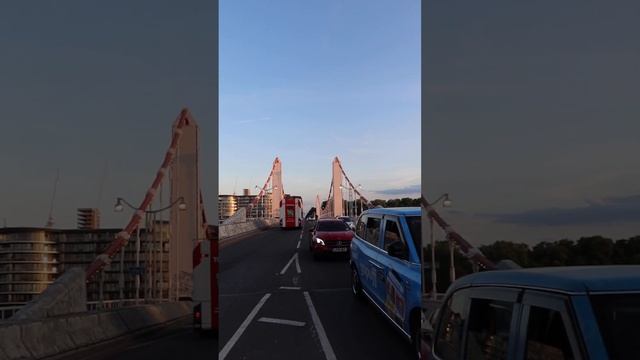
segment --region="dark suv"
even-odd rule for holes
[[[434,326],[433,347],[426,353],[434,359],[636,359],[640,354],[640,333],[637,329],[640,322],[640,266],[585,266],[581,267],[555,267],[483,272],[465,276],[452,284],[439,311]]]

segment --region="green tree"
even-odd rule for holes
[[[479,249],[485,256],[494,262],[509,259],[515,262],[522,267],[526,267],[530,266],[529,254],[530,250],[528,245],[523,243],[514,243],[510,241],[497,241],[492,244],[479,246]]]
[[[572,253],[575,254],[574,260],[571,265],[597,265],[612,264],[613,247],[613,240],[599,236],[592,236],[590,237],[582,237],[577,242]]]
[[[533,246],[531,254],[531,266],[564,266],[569,265],[569,261],[571,256],[571,251],[574,245],[573,241],[565,239],[551,243],[552,242],[542,242]]]

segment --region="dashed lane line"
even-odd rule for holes
[[[296,270],[299,275],[302,272],[300,266],[298,258],[298,253],[296,252],[280,272],[280,275],[283,275],[287,270],[291,264],[295,261]]]
[[[271,318],[263,317],[259,319],[258,318],[258,322],[270,323],[286,325],[294,326],[298,327],[302,327],[306,325],[306,323],[297,321],[283,319]]]
[[[246,329],[261,308],[267,300],[271,295],[270,293],[266,293],[261,299],[252,310],[247,317],[233,335],[220,352],[219,357],[220,360],[224,360],[230,351]]]

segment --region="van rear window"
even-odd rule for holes
[[[344,222],[340,220],[335,220],[337,221],[323,221],[318,223],[318,231],[345,231],[350,230],[348,226]]]

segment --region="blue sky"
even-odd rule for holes
[[[6,219],[7,226],[42,226],[46,223],[56,170],[61,169],[53,216],[57,227],[75,228],[77,207],[101,207],[102,226],[123,227],[131,214],[112,212],[116,197],[121,196],[136,204],[141,201],[161,162],[170,140],[171,125],[182,107],[189,107],[200,126],[201,176],[206,207],[211,210],[215,201],[215,190],[206,188],[215,179],[216,170],[212,163],[215,157],[214,92],[216,84],[215,51],[214,3],[210,1],[171,2],[150,0],[109,2],[68,0],[51,2],[1,2],[0,7],[0,107],[2,111],[0,138],[0,165],[3,170],[0,182],[0,221]],[[100,203],[99,190],[102,180],[104,185]]]
[[[279,156],[283,164],[283,180],[286,193],[303,196],[307,209],[317,194],[326,199],[331,177],[331,162],[334,156],[339,156],[350,178],[364,187],[366,197],[384,198],[419,195],[420,173],[420,2],[416,0],[331,1],[240,1],[220,0],[220,193],[241,193],[242,189],[263,185],[275,156]],[[393,190],[408,189],[406,193]]]

